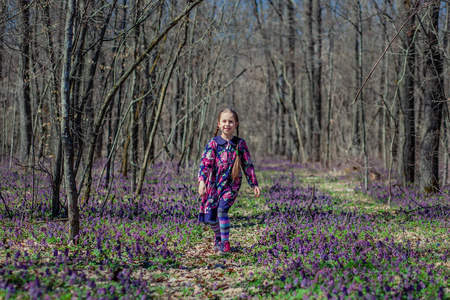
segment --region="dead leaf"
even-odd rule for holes
[[[228,287],[228,284],[220,284],[216,286],[216,289],[219,289]]]
[[[242,289],[244,288],[230,288],[223,291],[223,292],[227,294],[242,294],[244,290]]]
[[[202,288],[200,286],[196,285],[194,287],[194,295],[199,294],[202,290]]]

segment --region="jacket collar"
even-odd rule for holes
[[[215,136],[213,139],[215,140],[217,144],[222,146],[228,143],[229,142],[232,146],[236,147],[239,141],[239,138],[235,136],[229,141],[228,141],[224,139],[219,135],[220,136]]]

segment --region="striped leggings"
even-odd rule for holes
[[[228,241],[229,239],[229,235],[230,223],[228,215],[228,210],[223,209],[219,207],[218,210],[218,219],[216,223],[210,223],[210,226],[214,233],[216,237],[220,236],[222,241]]]

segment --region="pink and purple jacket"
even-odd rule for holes
[[[258,186],[256,175],[245,140],[235,136],[229,142],[220,136],[216,136],[209,141],[203,152],[198,175],[198,181],[205,181],[207,191],[202,197],[200,208],[199,221],[203,222],[212,223],[217,222],[217,209],[221,204],[221,207],[228,210],[234,202],[238,194],[242,180],[242,173],[237,181],[233,181],[231,175],[232,167],[236,158],[236,146],[240,155],[242,169],[250,186],[253,187]]]

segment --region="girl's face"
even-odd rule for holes
[[[235,120],[234,115],[231,113],[227,113],[227,112],[221,114],[220,119],[218,123],[219,129],[220,127],[221,132],[227,136],[232,136],[238,124]]]

